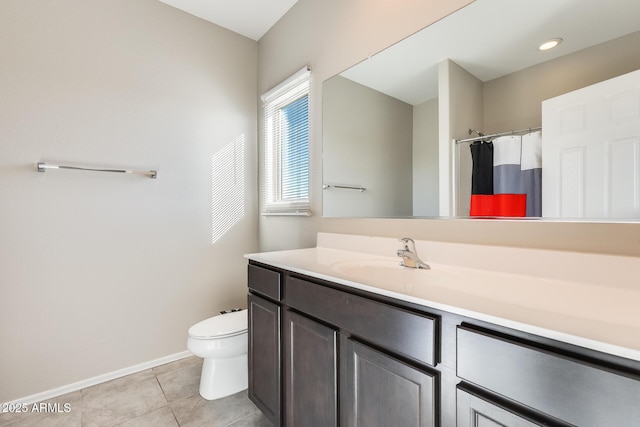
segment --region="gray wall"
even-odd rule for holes
[[[413,110],[412,106],[389,96],[340,76],[325,81],[323,92],[323,116],[327,119],[323,123],[323,157],[325,161],[323,172],[323,182],[332,185],[359,185],[365,187],[366,191],[329,188],[322,193],[325,201],[323,215],[330,217],[340,217],[344,216],[361,217],[412,216],[412,144]]]
[[[545,62],[488,82],[484,83],[484,128],[486,134],[507,130],[541,126],[541,101],[623,74],[640,69],[640,31],[580,51],[557,59]]]
[[[454,188],[454,193],[451,197],[455,207],[453,211],[455,216],[469,216],[471,192],[471,170],[473,163],[468,144],[452,144],[451,139],[462,136],[466,138],[469,128],[481,130],[483,117],[482,102],[482,81],[454,62],[449,60],[446,67],[447,71],[445,80],[443,73],[440,73],[440,92],[444,85],[449,96],[449,116],[445,121],[440,121],[442,128],[448,124],[450,132],[447,138],[441,139],[440,143],[455,152],[452,156],[455,164],[452,173],[456,183],[446,188]]]
[[[257,43],[153,0],[1,0],[0,9],[0,259],[0,402],[20,398],[187,350],[187,328],[224,308],[245,306],[246,268],[242,254],[257,250],[256,161]],[[212,245],[212,210],[221,200],[212,200],[212,157],[242,136],[245,144],[244,217],[217,242]],[[66,171],[35,172],[35,163],[39,161],[159,169],[157,180],[137,176]]]
[[[259,41],[258,89],[260,94],[272,87],[306,64],[313,67],[311,98],[311,150],[312,154],[311,175],[311,202],[314,215],[310,217],[260,217],[260,246],[262,250],[271,250],[314,246],[316,233],[320,231],[338,232],[397,237],[407,235],[417,238],[444,241],[622,254],[640,256],[640,224],[571,223],[531,221],[377,219],[336,219],[322,218],[322,130],[322,81],[346,69],[466,4],[468,0],[447,1],[431,0],[400,2],[372,2],[368,0],[301,0]]]
[[[440,145],[441,151],[448,150],[449,156],[448,163],[455,164],[452,168],[451,174],[454,182],[443,188],[457,190],[449,196],[453,207],[449,214],[453,216],[468,216],[470,209],[471,181],[471,171],[472,161],[468,145],[453,144],[452,139],[460,135],[466,135],[469,128],[480,129],[483,119],[482,100],[483,83],[473,75],[453,61],[447,60],[440,63],[439,84],[440,100],[446,100],[446,108],[441,109],[440,126]],[[439,175],[443,176],[442,170]]]
[[[438,137],[438,99],[436,98],[415,106],[413,110],[413,216],[439,216],[438,206],[439,202],[439,184],[438,167],[439,160]]]

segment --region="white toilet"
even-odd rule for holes
[[[193,325],[188,331],[189,335],[187,347],[194,355],[204,358],[199,391],[201,396],[208,400],[218,399],[238,392],[247,388],[248,375],[247,358],[248,341],[247,330],[247,310],[241,310],[215,316]]]

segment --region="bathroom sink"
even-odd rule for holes
[[[353,280],[366,282],[372,279],[378,282],[395,282],[416,274],[421,274],[430,270],[417,269],[404,267],[400,265],[400,260],[365,259],[367,260],[357,260],[343,261],[335,263],[331,267],[335,272]]]
[[[399,260],[392,259],[372,258],[334,262],[330,267],[337,275],[344,279],[409,296],[414,296],[424,299],[444,302],[471,309],[499,303],[508,305],[508,309],[515,307],[525,307],[533,301],[548,313],[579,314],[585,312],[585,307],[593,309],[595,303],[588,298],[579,298],[575,296],[585,287],[571,282],[548,280],[467,268],[430,263],[432,269],[419,269],[402,267]],[[600,300],[608,299],[614,290],[596,287],[590,293],[600,295]],[[627,303],[623,310],[632,313],[633,308]],[[575,301],[573,305],[566,305],[569,300]],[[619,301],[625,300],[620,296]]]

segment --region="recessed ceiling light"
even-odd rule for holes
[[[562,38],[553,38],[546,40],[540,45],[538,49],[542,51],[551,49],[555,47],[560,44],[563,40]]]

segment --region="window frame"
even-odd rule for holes
[[[296,73],[266,93],[261,96],[263,113],[263,156],[261,180],[261,214],[265,216],[274,215],[300,215],[307,216],[311,215],[310,202],[310,129],[310,84],[311,72],[310,67],[306,66]],[[306,187],[307,197],[294,199],[284,199],[282,195],[283,183],[281,158],[282,150],[282,129],[280,117],[276,117],[285,107],[294,103],[307,96],[307,145],[306,168],[307,180]]]

